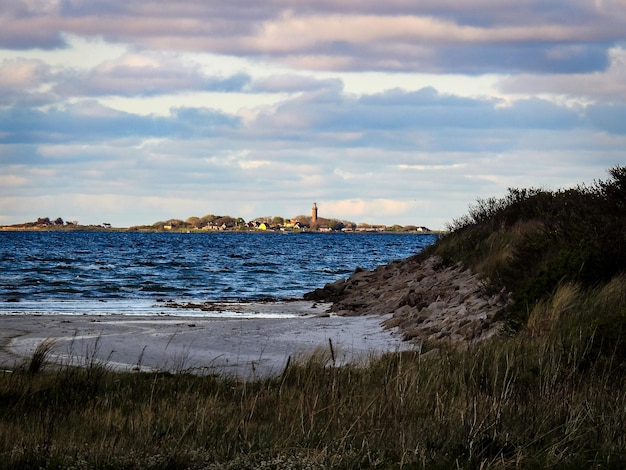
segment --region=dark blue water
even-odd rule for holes
[[[349,234],[211,233],[188,234],[176,233],[86,232],[0,232],[0,313],[50,312],[46,311],[94,313],[103,309],[107,312],[116,308],[138,308],[166,300],[183,301],[250,301],[270,298],[280,300],[301,298],[304,293],[351,274],[357,266],[367,269],[415,254],[436,240],[436,235],[418,234]]]

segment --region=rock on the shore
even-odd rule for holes
[[[432,256],[425,259],[415,256],[405,260],[395,261],[370,271],[358,268],[349,278],[326,284],[323,288],[305,294],[304,299],[309,300],[331,302],[330,312],[344,315],[393,314],[384,324],[389,328],[397,327],[403,334],[404,339],[416,342],[446,340],[457,342],[466,342],[482,340],[491,336],[503,326],[501,319],[508,302],[507,293],[486,294],[485,284],[478,275],[460,266],[444,266],[440,258]]]

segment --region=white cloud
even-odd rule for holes
[[[0,186],[7,187],[12,187],[23,186],[28,182],[27,178],[13,174],[5,174],[0,176]]]
[[[415,222],[404,222],[408,225],[411,224],[419,224],[418,219],[419,217],[418,210],[423,207],[426,203],[413,200],[373,199],[349,199],[347,200],[324,200],[318,203],[319,211],[325,215],[323,217],[344,219],[343,214],[350,214],[350,218],[352,222],[379,223],[384,219],[388,222],[394,218],[409,221],[413,220]],[[385,213],[385,217],[381,216]]]
[[[39,60],[17,59],[8,59],[0,63],[0,87],[16,90],[30,89],[38,87],[45,83],[48,68],[46,64]]]
[[[263,166],[271,165],[271,162],[267,161],[254,160],[250,160],[248,161],[243,161],[239,163],[239,166],[243,169],[248,170],[253,169],[257,169]]]
[[[399,164],[398,168],[402,170],[425,171],[435,171],[450,170],[459,169],[464,167],[467,165],[460,163],[456,163],[449,165],[438,165],[408,164]]]
[[[527,96],[539,94],[548,98],[552,96],[568,96],[575,102],[586,104],[597,101],[605,101],[622,102],[626,101],[626,48],[619,46],[610,49],[607,53],[609,58],[609,64],[606,70],[583,74],[562,74],[540,75],[526,74],[502,78],[498,86],[503,93],[526,95]]]

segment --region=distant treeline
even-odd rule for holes
[[[109,223],[105,222],[99,225],[82,225],[77,221],[65,221],[60,217],[53,219],[46,217],[41,217],[34,221],[2,227],[6,230],[101,230],[158,231],[248,231],[254,230],[269,231],[298,231],[347,232],[351,231],[368,232],[408,232],[429,233],[430,229],[423,226],[410,225],[402,226],[397,224],[389,226],[378,224],[355,223],[347,220],[320,218],[313,222],[311,216],[300,215],[290,219],[277,216],[258,217],[249,221],[239,217],[209,214],[202,217],[192,216],[184,220],[175,218],[156,222],[150,225],[139,225],[126,228],[115,228]]]

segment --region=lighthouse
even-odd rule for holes
[[[311,225],[315,225],[317,222],[317,217],[318,211],[316,203],[314,202],[312,207],[311,220]]]

